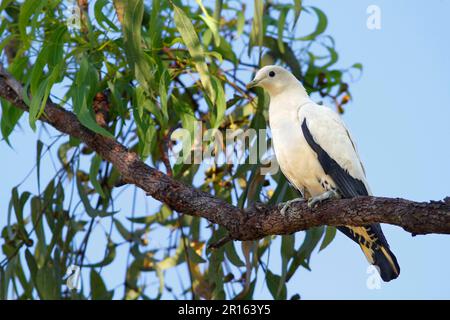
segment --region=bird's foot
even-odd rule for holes
[[[291,200],[290,200],[284,203],[281,203],[283,206],[280,211],[281,214],[284,215],[286,214],[286,211],[293,203],[298,202],[302,202],[306,200],[303,198],[296,198]]]
[[[307,204],[309,208],[314,208],[318,206],[321,203],[327,200],[332,199],[339,199],[340,197],[338,193],[334,190],[329,190],[317,196],[313,197],[309,199]]]

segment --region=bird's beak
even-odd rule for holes
[[[247,89],[253,88],[253,87],[257,86],[260,81],[259,79],[253,79],[253,80],[249,82],[246,86]]]

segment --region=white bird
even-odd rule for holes
[[[358,196],[372,195],[366,179],[365,172],[350,134],[340,116],[329,108],[315,103],[309,97],[301,82],[287,70],[278,66],[265,66],[257,72],[254,79],[248,84],[248,88],[258,86],[264,88],[270,96],[269,115],[269,120],[275,154],[283,173],[291,184],[302,194],[303,198],[291,200],[283,209],[283,213],[291,202],[307,199],[309,207],[313,207],[321,202],[333,198],[350,198]],[[381,277],[385,281],[389,281],[398,277],[400,270],[396,257],[390,250],[379,223],[362,227],[340,226],[339,230],[359,244],[367,259],[370,263],[378,267]]]

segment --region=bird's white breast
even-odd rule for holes
[[[304,194],[305,188],[311,196],[315,196],[323,192],[321,181],[325,174],[314,152],[309,146],[302,134],[301,124],[298,118],[298,110],[302,103],[301,99],[294,97],[291,99],[272,99],[269,111],[269,119],[273,142],[273,145],[277,160],[283,173],[292,184]]]

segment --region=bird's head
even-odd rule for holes
[[[270,96],[274,96],[285,90],[290,87],[303,88],[301,84],[293,74],[287,70],[282,67],[273,65],[269,65],[260,69],[256,74],[253,80],[247,84],[247,89],[258,86],[263,88],[268,91]]]

